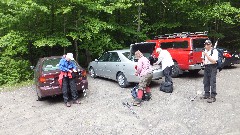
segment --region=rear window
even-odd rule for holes
[[[204,43],[206,39],[193,39],[193,49],[200,49],[204,48]]]
[[[47,59],[43,61],[43,66],[42,67],[43,71],[45,71],[58,70],[59,68],[59,63],[61,59],[62,58],[56,58],[52,59]]]
[[[161,48],[163,49],[174,48],[178,49],[176,48],[188,48],[188,41],[185,41],[181,42],[171,42],[161,43]]]

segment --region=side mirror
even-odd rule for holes
[[[34,66],[30,66],[30,69],[33,70],[34,68]]]
[[[96,60],[95,58],[95,62],[98,62],[97,58]]]

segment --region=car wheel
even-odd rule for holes
[[[194,74],[199,74],[197,73],[201,70],[199,69],[195,69],[197,70],[189,70],[189,73]]]
[[[38,96],[38,93],[37,96],[37,101],[43,101],[44,100],[43,97]]]
[[[94,68],[92,66],[89,70],[90,75],[92,78],[96,78],[96,74]]]
[[[174,64],[172,67],[172,72],[171,76],[174,78],[178,77],[180,73],[180,69],[177,63],[175,61]]]
[[[123,73],[121,71],[117,76],[117,81],[120,87],[122,88],[126,88],[129,84],[127,81],[127,79]]]

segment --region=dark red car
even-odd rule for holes
[[[40,58],[35,68],[34,69],[34,78],[37,96],[38,98],[38,100],[42,100],[43,97],[58,95],[62,94],[62,91],[59,85],[58,79],[59,77],[60,72],[59,67],[59,63],[62,57],[63,56],[51,56],[53,57],[48,57]],[[76,73],[77,78],[76,76],[77,91],[83,93],[85,97],[86,94],[86,90],[88,89],[88,84],[86,70],[85,70],[75,61],[74,61],[77,68],[78,73]]]

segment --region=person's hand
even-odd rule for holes
[[[73,72],[77,72],[77,70],[75,69],[73,69]]]
[[[202,53],[204,54],[202,55],[207,56],[207,53],[205,52]]]
[[[138,74],[139,73],[135,72],[135,75],[138,76]]]
[[[70,73],[72,73],[72,70],[69,70]]]

